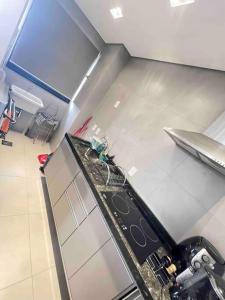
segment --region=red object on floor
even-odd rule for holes
[[[40,163],[40,164],[44,165],[46,162],[48,158],[48,154],[40,154],[39,156],[38,154],[38,159]]]

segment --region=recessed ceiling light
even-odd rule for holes
[[[114,19],[122,18],[123,16],[122,9],[120,7],[117,7],[110,9],[110,11]]]
[[[174,7],[184,5],[190,4],[195,2],[195,0],[170,0],[171,7]]]

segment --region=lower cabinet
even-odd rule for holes
[[[74,183],[81,198],[86,211],[87,211],[88,214],[96,207],[97,203],[97,202],[91,190],[89,185],[84,177],[84,176],[81,171],[75,178]]]
[[[132,286],[133,281],[115,245],[113,240],[111,239],[69,280],[69,285],[71,294],[73,299],[86,300],[110,300],[115,298],[125,290]]]
[[[55,177],[58,172],[59,168],[63,167],[59,165],[61,163],[63,155],[63,151],[61,146],[59,146],[55,152],[54,153],[54,154],[50,159],[46,167],[45,168],[45,174],[48,186],[50,186],[53,181]]]
[[[45,168],[45,172],[48,188],[50,199],[53,206],[59,199],[78,173],[79,173],[80,169],[76,160],[68,143],[66,139],[64,139],[56,151],[50,159],[48,163]]]
[[[81,198],[80,197],[74,182],[71,183],[71,184],[66,191],[66,192],[72,208],[74,212],[78,225],[80,225],[84,220],[87,216],[87,213],[83,204],[83,199]]]
[[[62,247],[62,254],[67,276],[70,278],[75,273],[110,239],[110,233],[106,225],[102,215],[98,207],[96,207],[91,213],[76,230],[65,243]]]
[[[45,169],[46,179],[58,236],[61,247],[61,253],[72,300],[109,300],[116,299],[134,286],[134,282],[117,248],[110,231],[90,187],[79,166],[66,139],[65,138],[55,153],[50,160]],[[135,294],[130,296],[127,300],[134,300],[137,295]]]
[[[63,195],[53,208],[53,214],[57,230],[57,232],[60,244],[62,245],[70,235],[71,235],[78,225],[74,214],[72,209],[66,192]]]

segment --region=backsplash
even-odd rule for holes
[[[106,135],[109,140],[112,154],[116,155],[115,161],[122,167],[128,171],[133,167],[137,169],[136,173],[129,179],[139,194],[177,242],[190,235],[201,234],[207,238],[225,255],[225,247],[223,243],[225,236],[225,222],[223,218],[225,211],[225,177],[198,161],[176,146],[173,142],[163,131],[164,126],[203,132],[225,109],[225,76],[222,72],[140,59],[132,58],[119,75],[94,112],[94,117],[85,138],[89,138],[97,133],[91,128],[100,128],[99,137]]]

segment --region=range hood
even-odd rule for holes
[[[215,169],[224,175],[225,175],[225,145],[211,138],[205,134],[194,132],[184,130],[169,128],[164,128],[164,130],[173,140],[176,144],[186,150],[206,164]]]

